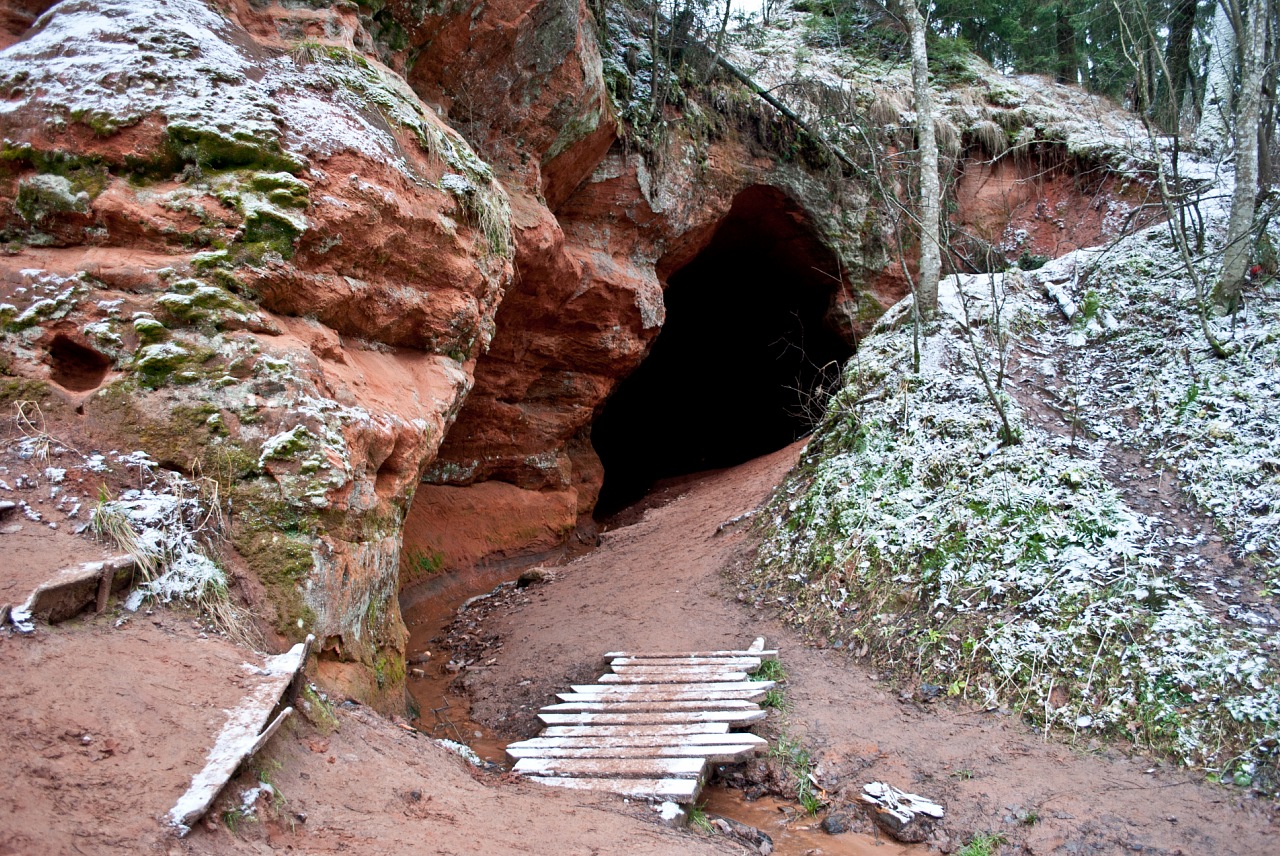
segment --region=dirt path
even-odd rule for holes
[[[465,673],[474,719],[509,734],[527,736],[536,731],[535,711],[568,683],[583,682],[601,672],[603,652],[620,648],[677,650],[739,646],[762,634],[779,647],[789,676],[787,729],[802,736],[818,760],[818,779],[836,804],[852,801],[864,782],[881,779],[945,803],[949,815],[934,844],[949,853],[979,831],[999,832],[1009,843],[1002,852],[1096,854],[1121,852],[1271,854],[1280,818],[1274,806],[1244,798],[1241,791],[1202,784],[1196,776],[1119,748],[1084,741],[1069,746],[1062,736],[1047,740],[1004,711],[983,711],[940,701],[922,702],[910,692],[891,689],[846,652],[813,649],[772,617],[770,609],[739,603],[723,570],[743,567],[754,544],[744,522],[724,524],[756,508],[799,455],[796,446],[687,485],[668,504],[648,510],[637,522],[606,534],[601,549],[566,566],[508,611],[494,613],[484,624],[485,637],[496,637],[480,666]]]
[[[0,786],[0,854],[220,854],[269,852],[391,854],[722,854],[746,852],[726,839],[663,829],[647,805],[551,789],[471,770],[460,758],[358,705],[333,699],[331,713],[310,702],[249,765],[186,840],[173,837],[159,819],[184,790],[230,708],[245,693],[242,664],[253,655],[200,628],[189,613],[164,609],[117,624],[122,615],[115,607],[102,616],[38,628],[32,637],[0,636],[0,690],[8,723],[0,732],[0,752],[11,772]],[[1008,853],[1271,853],[1275,821],[1264,804],[1239,804],[1240,792],[1198,784],[1194,778],[1112,749],[1044,741],[1011,716],[901,698],[844,652],[811,649],[763,609],[739,602],[721,570],[748,562],[753,538],[740,516],[756,508],[799,454],[795,447],[741,467],[675,486],[633,523],[608,533],[600,550],[562,568],[488,616],[480,638],[494,640],[489,652],[463,673],[478,721],[516,737],[537,729],[532,713],[568,683],[596,676],[610,648],[710,648],[742,645],[761,634],[782,649],[792,708],[783,727],[805,740],[817,759],[817,777],[836,805],[848,802],[865,781],[882,779],[945,802],[949,815],[935,844],[949,853],[976,831],[997,830],[1011,842]],[[864,848],[811,831],[799,853],[901,852],[900,848]],[[274,786],[246,803],[244,794],[263,780]],[[765,810],[758,824],[781,841]]]

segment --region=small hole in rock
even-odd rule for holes
[[[75,392],[89,391],[101,386],[111,366],[110,358],[99,352],[78,343],[63,334],[57,334],[49,347],[49,356],[51,370],[50,379],[63,388]]]

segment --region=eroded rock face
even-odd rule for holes
[[[510,214],[506,195],[485,163],[394,74],[351,47],[365,35],[350,5],[302,11],[235,3],[217,11],[199,0],[70,2],[53,8],[0,57],[0,133],[6,140],[0,186],[0,226],[9,251],[0,261],[0,310],[7,373],[44,382],[45,395],[73,400],[104,445],[144,449],[166,465],[217,476],[233,496],[231,538],[249,578],[263,586],[265,616],[283,638],[316,632],[325,651],[378,668],[379,690],[396,699],[405,634],[397,606],[400,525],[423,468],[433,457],[471,382],[475,356],[490,342],[497,303],[511,278]],[[280,31],[309,37],[290,44]]]
[[[778,238],[761,253],[794,256],[833,284],[825,323],[852,344],[908,287],[892,253],[894,237],[860,181],[780,152],[778,140],[801,141],[768,110],[709,89],[706,105],[670,106],[641,149],[620,140],[593,19],[582,0],[467,0],[431,7],[416,0],[284,4],[253,0],[65,0],[12,0],[0,16],[0,132],[6,140],[0,172],[0,233],[11,254],[0,260],[0,313],[7,370],[81,409],[105,444],[143,448],[171,467],[222,474],[236,507],[232,557],[282,638],[317,632],[332,676],[368,695],[397,694],[404,632],[396,603],[403,525],[407,549],[453,566],[551,546],[585,530],[604,476],[589,433],[609,394],[644,359],[665,321],[664,290],[670,278],[705,251],[737,201],[748,199]],[[1066,180],[1030,186],[1012,159],[968,166],[958,189],[965,224],[990,246],[1037,254],[1062,238],[1066,207],[1100,229],[1124,212],[1069,195]],[[609,56],[615,89],[630,56]],[[765,65],[759,73],[790,80],[795,69]]]

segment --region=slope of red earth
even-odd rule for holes
[[[419,733],[351,702],[305,696],[298,715],[254,758],[187,838],[177,839],[162,823],[251,679],[242,664],[260,661],[180,609],[125,613],[114,603],[107,613],[0,639],[0,686],[7,718],[0,745],[10,773],[0,784],[0,853],[146,853],[578,853],[699,854],[747,852],[724,837],[665,829],[646,804],[539,787],[500,773],[481,773]],[[797,446],[735,468],[669,485],[605,535],[601,548],[553,572],[484,620],[485,658],[462,672],[475,720],[508,737],[535,732],[534,712],[567,685],[599,675],[607,650],[720,648],[742,645],[761,634],[781,649],[791,710],[772,725],[804,740],[817,761],[816,776],[833,807],[854,802],[863,782],[883,780],[943,802],[948,813],[930,846],[951,853],[978,831],[999,831],[1008,841],[1001,853],[1271,853],[1276,820],[1266,806],[1116,746],[1067,744],[1034,732],[1006,713],[922,701],[887,686],[846,652],[814,649],[755,605],[736,601],[730,577],[752,554],[749,517],[796,459]],[[752,815],[784,853],[900,853],[901,847],[875,848],[868,837],[826,836],[803,817],[782,830],[771,807]],[[277,794],[259,793],[244,812],[244,791],[268,780]],[[720,790],[711,809],[736,795]],[[872,831],[854,808],[855,827]]]
[[[791,706],[780,727],[803,740],[817,761],[816,778],[835,808],[854,803],[864,783],[882,780],[945,804],[948,813],[930,845],[951,853],[979,832],[1000,833],[1007,841],[1002,854],[1218,853],[1271,855],[1280,818],[1275,806],[1245,798],[1241,791],[1203,783],[1195,772],[1177,769],[1119,746],[1086,742],[1069,745],[1063,736],[1039,734],[1006,711],[977,709],[940,700],[928,702],[910,687],[890,687],[849,652],[810,648],[792,629],[776,622],[767,604],[757,606],[737,600],[732,577],[751,560],[754,544],[749,517],[797,459],[795,446],[747,464],[668,488],[637,521],[608,532],[600,549],[562,568],[509,611],[493,613],[479,636],[494,639],[481,662],[493,664],[464,673],[475,721],[525,737],[537,730],[535,712],[568,684],[586,682],[603,671],[602,653],[612,650],[694,650],[738,647],[761,635],[778,648],[788,675],[785,694]]]

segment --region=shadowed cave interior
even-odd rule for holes
[[[670,277],[665,293],[666,321],[647,358],[614,392],[593,425],[591,439],[605,467],[605,480],[594,516],[601,520],[641,498],[658,480],[734,465],[781,448],[812,430],[813,404],[810,399],[823,377],[830,379],[853,349],[827,321],[833,297],[839,290],[839,267],[835,256],[817,238],[799,206],[775,188],[756,186],[741,192],[705,248]]]

